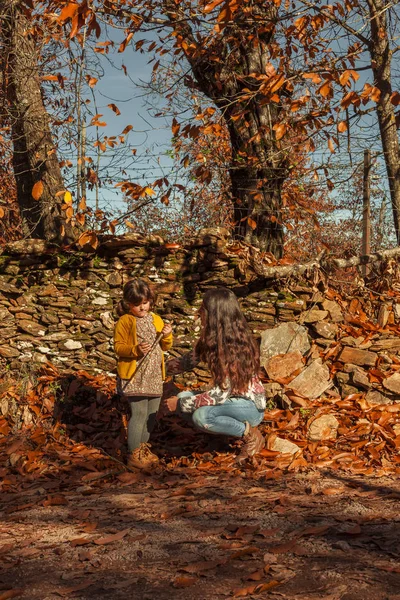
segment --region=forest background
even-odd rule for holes
[[[1,0],[0,5],[1,81],[1,166],[0,211],[3,242],[22,237],[38,237],[64,244],[82,237],[96,244],[97,233],[133,231],[156,234],[177,242],[210,225],[226,225],[239,238],[277,256],[300,260],[315,256],[323,250],[342,257],[360,253],[365,149],[371,151],[372,251],[396,245],[400,229],[400,198],[398,116],[398,7],[395,2],[348,0],[330,5],[307,2],[216,0],[209,2],[158,0],[134,1]]]

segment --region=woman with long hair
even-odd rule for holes
[[[265,441],[258,428],[262,420],[266,404],[264,388],[258,377],[260,366],[259,349],[233,292],[225,288],[217,288],[206,291],[199,312],[201,323],[200,337],[192,352],[168,363],[168,372],[173,374],[192,369],[200,361],[207,365],[212,375],[212,386],[210,390],[196,394],[190,391],[186,391],[166,400],[168,410],[191,414],[194,426],[205,432],[243,438],[244,442],[239,459],[242,460],[259,452],[264,446]]]

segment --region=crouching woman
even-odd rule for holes
[[[201,323],[200,337],[193,350],[179,359],[174,359],[168,363],[168,372],[172,374],[190,370],[201,361],[207,365],[212,375],[212,387],[208,391],[196,394],[190,391],[183,392],[166,400],[166,409],[191,416],[195,427],[207,433],[242,438],[244,443],[238,458],[240,461],[260,452],[264,448],[265,441],[258,428],[263,419],[266,404],[264,388],[258,376],[260,368],[259,347],[252,335],[234,293],[224,287],[206,291],[199,312]]]

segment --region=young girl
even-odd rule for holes
[[[209,433],[226,435],[243,438],[244,442],[239,458],[241,460],[260,452],[266,442],[257,427],[262,421],[266,404],[264,388],[258,377],[260,367],[258,346],[251,333],[234,293],[224,287],[206,291],[199,313],[202,327],[199,339],[193,351],[168,363],[168,372],[175,373],[191,369],[200,361],[207,364],[213,378],[213,385],[210,390],[196,395],[190,391],[181,393],[167,400],[166,405],[169,410],[192,414],[193,422],[197,428]]]
[[[157,462],[157,456],[151,452],[148,441],[155,424],[156,414],[160,404],[163,386],[163,379],[165,375],[163,350],[168,350],[172,345],[172,325],[165,324],[159,316],[150,312],[154,302],[154,293],[145,281],[139,278],[128,281],[123,289],[123,300],[119,303],[117,310],[120,317],[115,327],[114,336],[114,349],[118,358],[117,369],[118,376],[117,385],[118,392],[130,402],[131,416],[128,427],[128,446],[130,453],[127,466],[139,468],[146,468]],[[156,340],[161,333],[159,344]]]

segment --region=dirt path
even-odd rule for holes
[[[150,475],[125,473],[100,479],[95,473],[68,479],[27,480],[20,493],[1,493],[0,558],[0,600],[15,597],[28,600],[51,600],[59,598],[161,600],[172,599],[215,600],[229,597],[346,600],[400,600],[400,482],[385,478],[361,478],[338,473],[315,471],[304,474],[282,475],[278,479],[254,478],[249,474],[208,474],[196,467],[156,471]]]

